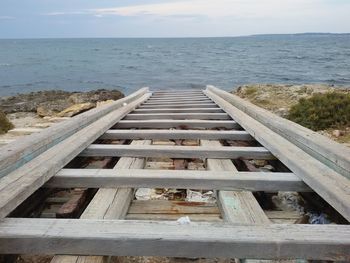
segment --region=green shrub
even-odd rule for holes
[[[300,124],[301,125],[316,131],[319,130],[323,130],[329,128],[334,128],[341,127],[346,125],[350,125],[350,93],[330,92],[329,93],[319,94],[315,94],[311,97],[307,99],[300,99],[297,105],[292,106],[289,112],[288,119]]]
[[[9,130],[13,128],[14,128],[13,124],[8,120],[5,114],[1,111],[0,112],[0,134],[4,134],[5,133]]]
[[[258,91],[257,87],[247,87],[245,90],[245,94],[248,95],[248,96],[253,94],[257,92]]]

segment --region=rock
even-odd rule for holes
[[[84,112],[95,107],[95,104],[93,103],[88,102],[88,103],[75,104],[75,105],[69,107],[57,114],[57,116],[62,117],[71,117],[83,112]]]
[[[36,110],[40,104],[46,105],[45,104],[52,103],[56,101],[60,101],[59,105],[68,98],[71,92],[62,91],[58,90],[53,90],[51,91],[45,91],[33,92],[26,94],[20,94],[13,96],[0,99],[0,107],[5,113],[24,112],[36,112]]]
[[[333,136],[337,138],[343,135],[344,135],[344,131],[338,130],[334,130],[332,133]]]
[[[105,105],[108,104],[115,102],[115,100],[106,100],[104,101],[98,101],[96,102],[96,106],[97,108]]]
[[[69,100],[65,99],[63,100],[61,99],[53,101],[49,101],[42,103],[40,103],[36,111],[37,111],[38,116],[42,117],[47,116],[55,116],[60,112],[73,105],[67,101]]]
[[[284,117],[288,115],[289,111],[287,108],[283,107],[282,107],[278,109],[274,112],[278,115]]]
[[[96,104],[99,101],[106,101],[117,100],[125,96],[118,90],[114,90],[98,89],[100,90],[85,92],[70,92],[57,90],[33,92],[26,94],[20,94],[13,96],[0,98],[0,110],[2,109],[6,114],[20,112],[37,112],[41,116],[55,116],[56,114],[73,105],[91,102]]]
[[[81,93],[76,93],[69,96],[68,100],[73,104],[79,104],[89,102],[97,103],[99,101],[117,100],[124,97],[124,96],[121,92],[117,90],[112,90],[100,89],[98,90]]]
[[[1,110],[0,112],[0,134],[6,133],[7,132],[11,129],[14,128],[14,125],[10,122],[5,114]]]
[[[55,115],[57,113],[52,110],[47,108],[48,107],[39,106],[36,111],[38,116],[42,117],[51,116]]]
[[[265,160],[252,160],[248,162],[251,162],[254,166],[259,167],[263,166],[268,165],[268,162]]]

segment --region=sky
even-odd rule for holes
[[[0,0],[0,38],[54,38],[87,37],[213,37],[234,36],[258,34],[274,34],[315,32],[350,33],[350,0],[162,0],[45,0]]]

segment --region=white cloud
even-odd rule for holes
[[[12,16],[0,16],[0,20],[11,20],[16,18]]]
[[[331,11],[324,0],[187,0],[189,1],[168,2],[157,4],[138,5],[110,8],[104,8],[89,10],[92,12],[99,15],[138,16],[204,16],[212,18],[227,17],[234,17],[243,19],[258,18],[302,16],[309,15],[314,13],[323,14],[328,13]]]
[[[95,9],[63,10],[65,12],[55,12],[44,14],[51,16],[65,16],[80,15],[98,18],[109,17],[115,16],[116,20],[108,20],[108,26],[113,26],[113,31],[115,27],[128,36],[228,36],[270,33],[323,32],[350,32],[350,0],[233,0],[164,0],[160,3],[152,3],[140,5],[128,5],[124,6],[99,8]],[[136,19],[117,20],[118,17],[128,17]],[[110,21],[118,21],[116,24]]]
[[[56,16],[71,15],[82,15],[91,13],[92,12],[82,11],[75,11],[73,12],[51,12],[43,14],[43,15],[50,16]]]

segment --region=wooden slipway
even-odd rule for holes
[[[154,91],[144,88],[119,101],[82,114],[63,123],[0,148],[0,254],[42,254],[55,255],[51,262],[104,262],[107,256],[156,256],[200,258],[241,259],[252,262],[256,259],[279,261],[301,259],[310,260],[350,261],[350,226],[346,224],[311,225],[307,224],[281,224],[271,219],[279,212],[263,210],[253,193],[288,191],[317,194],[342,216],[345,222],[350,221],[350,183],[348,178],[350,165],[350,150],[295,124],[280,118],[215,87],[209,86],[204,90],[162,90]],[[79,218],[27,218],[18,216],[19,207],[42,191],[54,191],[63,188],[92,188],[96,190]],[[217,205],[212,203],[158,200],[134,200],[135,188],[211,189],[216,192]],[[204,163],[203,169],[168,169],[152,166],[152,160],[198,160]],[[91,157],[106,158],[117,161],[112,168],[71,168],[72,160]],[[253,167],[252,161],[264,161],[277,164],[282,169],[265,171]],[[189,215],[191,221],[183,224],[176,220],[182,215]],[[187,140],[195,140],[198,144],[181,144]],[[240,163],[245,164],[246,169],[241,169]],[[12,217],[15,210],[17,217]]]

